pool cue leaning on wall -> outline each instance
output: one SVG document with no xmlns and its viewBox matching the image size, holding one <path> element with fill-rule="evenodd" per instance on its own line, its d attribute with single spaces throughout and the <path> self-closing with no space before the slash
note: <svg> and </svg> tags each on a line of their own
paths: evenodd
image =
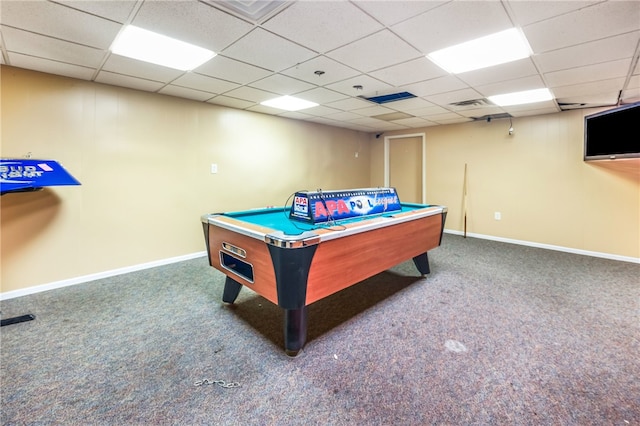
<svg viewBox="0 0 640 426">
<path fill-rule="evenodd" d="M 464 238 L 466 238 L 467 234 L 467 163 L 465 163 L 464 173 L 463 188 L 463 201 L 464 229 Z"/>
</svg>

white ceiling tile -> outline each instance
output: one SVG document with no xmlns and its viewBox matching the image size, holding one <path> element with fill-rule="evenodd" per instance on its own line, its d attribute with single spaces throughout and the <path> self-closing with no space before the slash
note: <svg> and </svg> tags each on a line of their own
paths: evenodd
<svg viewBox="0 0 640 426">
<path fill-rule="evenodd" d="M 240 86 L 237 84 L 192 72 L 188 72 L 171 82 L 174 85 L 180 86 L 212 93 L 219 94 L 232 90 Z"/>
<path fill-rule="evenodd" d="M 450 119 L 440 118 L 437 120 L 432 120 L 440 124 L 444 125 L 451 124 L 456 124 L 468 122 L 472 121 L 474 120 L 469 118 L 458 116 L 457 117 L 451 118 Z"/>
<path fill-rule="evenodd" d="M 55 3 L 59 3 L 69 7 L 83 11 L 101 17 L 121 23 L 125 23 L 129 18 L 138 0 L 54 0 Z"/>
<path fill-rule="evenodd" d="M 550 89 L 556 98 L 566 98 L 583 96 L 587 96 L 595 94 L 606 94 L 611 93 L 617 96 L 624 82 L 625 78 L 615 78 L 617 79 L 605 80 L 601 80 L 593 82 L 554 87 Z"/>
<path fill-rule="evenodd" d="M 623 91 L 621 95 L 621 101 L 626 104 L 631 103 L 640 102 L 640 87 L 635 87 L 634 85 L 634 88 L 630 88 Z"/>
<path fill-rule="evenodd" d="M 305 113 L 316 116 L 326 116 L 331 114 L 335 114 L 341 111 L 336 109 L 320 105 L 315 107 L 309 108 L 304 110 L 304 114 Z"/>
<path fill-rule="evenodd" d="M 197 73 L 241 84 L 247 84 L 265 77 L 273 73 L 263 68 L 261 68 L 218 55 L 196 69 Z"/>
<path fill-rule="evenodd" d="M 563 108 L 573 107 L 574 109 L 576 104 L 580 107 L 597 106 L 616 105 L 618 101 L 618 94 L 611 92 L 607 93 L 595 94 L 585 96 L 561 98 L 557 99 L 558 104 Z"/>
<path fill-rule="evenodd" d="M 584 8 L 602 1 L 603 0 L 579 1 L 575 0 L 545 1 L 517 1 L 509 0 L 508 5 L 517 23 L 520 27 L 570 12 Z"/>
<path fill-rule="evenodd" d="M 524 27 L 523 30 L 534 53 L 539 54 L 562 48 L 638 30 L 640 19 L 640 8 L 637 1 L 610 1 L 601 3 L 563 15 Z"/>
<path fill-rule="evenodd" d="M 433 104 L 419 97 L 416 97 L 392 102 L 385 104 L 387 107 L 402 111 L 409 111 L 417 109 L 428 108 L 434 106 Z"/>
<path fill-rule="evenodd" d="M 2 24 L 80 44 L 97 48 L 105 49 L 109 48 L 114 38 L 122 27 L 120 24 L 85 13 L 59 4 L 38 0 L 34 1 L 4 1 L 0 3 L 0 20 Z"/>
<path fill-rule="evenodd" d="M 244 86 L 225 93 L 226 96 L 232 97 L 253 102 L 258 103 L 274 98 L 278 96 L 277 94 L 254 88 Z"/>
<path fill-rule="evenodd" d="M 497 1 L 452 1 L 413 18 L 393 26 L 392 30 L 425 54 L 447 47 L 513 27 L 513 26 L 501 3 Z"/>
<path fill-rule="evenodd" d="M 370 75 L 394 86 L 401 86 L 421 81 L 428 80 L 446 75 L 446 71 L 436 65 L 424 56 L 418 58 L 410 61 L 395 65 L 376 71 L 370 73 Z"/>
<path fill-rule="evenodd" d="M 85 80 L 90 80 L 95 72 L 95 69 L 50 60 L 16 53 L 9 52 L 8 57 L 10 65 L 21 68 L 29 69 L 43 72 Z"/>
<path fill-rule="evenodd" d="M 289 111 L 282 113 L 278 114 L 278 116 L 283 117 L 299 120 L 303 120 L 308 119 L 313 117 L 314 116 L 297 111 Z"/>
<path fill-rule="evenodd" d="M 327 56 L 342 63 L 349 63 L 354 68 L 364 72 L 368 72 L 420 57 L 421 53 L 388 30 L 384 30 L 328 53 Z"/>
<path fill-rule="evenodd" d="M 559 111 L 555 101 L 551 100 L 550 101 L 546 101 L 527 104 L 519 105 L 515 105 L 502 108 L 513 116 L 517 116 L 517 114 L 525 111 L 538 110 L 553 110 L 554 113 Z"/>
<path fill-rule="evenodd" d="M 340 123 L 339 121 L 333 120 L 320 116 L 314 116 L 312 117 L 304 120 L 306 121 L 334 127 L 339 125 Z"/>
<path fill-rule="evenodd" d="M 346 98 L 346 95 L 335 91 L 319 87 L 313 89 L 296 94 L 296 96 L 311 101 L 322 104 L 327 104 L 331 102 L 341 100 Z"/>
<path fill-rule="evenodd" d="M 171 85 L 167 85 L 161 89 L 158 93 L 183 98 L 195 100 L 200 101 L 205 101 L 214 97 L 215 94 L 183 87 Z"/>
<path fill-rule="evenodd" d="M 245 109 L 255 104 L 255 102 L 240 99 L 222 95 L 221 95 L 207 101 L 209 103 L 225 106 L 238 109 Z"/>
<path fill-rule="evenodd" d="M 545 78 L 550 87 L 566 86 L 567 85 L 585 83 L 602 80 L 612 79 L 618 77 L 623 77 L 627 75 L 631 62 L 631 58 L 621 60 L 608 62 L 592 65 L 552 72 L 545 74 Z"/>
<path fill-rule="evenodd" d="M 477 91 L 484 96 L 490 96 L 515 92 L 545 88 L 546 87 L 544 82 L 539 75 L 534 75 L 526 77 L 511 80 L 507 80 L 496 83 L 476 87 Z"/>
<path fill-rule="evenodd" d="M 370 106 L 360 109 L 351 111 L 360 115 L 369 117 L 386 114 L 395 112 L 394 110 L 385 107 L 381 105 L 377 105 L 370 102 L 369 104 Z"/>
<path fill-rule="evenodd" d="M 298 43 L 319 53 L 323 53 L 356 40 L 383 28 L 381 24 L 376 21 L 349 2 L 343 1 L 301 1 L 295 3 L 265 23 L 263 27 L 290 40 L 294 40 Z"/>
<path fill-rule="evenodd" d="M 409 128 L 410 127 L 400 124 L 397 123 L 399 122 L 390 122 L 379 120 L 378 119 L 378 124 L 376 124 L 376 128 L 380 131 L 386 131 L 401 130 Z"/>
<path fill-rule="evenodd" d="M 249 111 L 266 114 L 274 115 L 278 115 L 278 114 L 283 112 L 283 110 L 281 109 L 276 108 L 263 105 L 259 104 L 256 104 L 248 108 L 245 110 Z"/>
<path fill-rule="evenodd" d="M 393 120 L 393 122 L 399 124 L 412 127 L 425 127 L 434 125 L 436 124 L 423 118 L 417 117 L 412 117 L 410 118 L 395 120 Z"/>
<path fill-rule="evenodd" d="M 374 96 L 380 92 L 386 92 L 394 87 L 383 82 L 363 74 L 335 83 L 327 85 L 327 88 L 352 96 Z M 362 89 L 355 88 L 354 86 L 361 86 Z"/>
<path fill-rule="evenodd" d="M 106 71 L 101 71 L 95 79 L 96 82 L 106 84 L 145 91 L 154 92 L 162 88 L 164 84 L 156 81 L 152 81 L 120 74 L 118 74 Z"/>
<path fill-rule="evenodd" d="M 250 86 L 282 95 L 289 95 L 311 89 L 314 85 L 280 74 L 274 74 L 262 79 L 251 83 Z"/>
<path fill-rule="evenodd" d="M 478 92 L 469 88 L 455 91 L 438 94 L 434 95 L 430 97 L 430 101 L 438 105 L 442 106 L 446 106 L 456 102 L 460 102 L 469 100 L 473 100 L 482 98 L 482 95 Z"/>
<path fill-rule="evenodd" d="M 440 1 L 433 0 L 425 1 L 405 1 L 401 0 L 387 1 L 366 1 L 358 0 L 355 4 L 382 23 L 389 26 L 410 18 L 417 16 L 426 11 L 441 6 L 450 0 Z"/>
<path fill-rule="evenodd" d="M 274 71 L 280 71 L 310 59 L 316 55 L 314 52 L 299 45 L 261 29 L 257 28 L 227 48 L 222 51 L 224 55 L 240 61 L 256 64 L 264 68 Z"/>
<path fill-rule="evenodd" d="M 369 117 L 360 117 L 362 118 L 358 118 L 351 120 L 349 120 L 349 122 L 360 125 L 367 126 L 372 128 L 376 128 L 383 123 L 385 123 L 384 121 Z"/>
<path fill-rule="evenodd" d="M 131 24 L 212 50 L 218 53 L 226 47 L 252 29 L 253 25 L 246 22 L 201 2 L 193 1 L 145 1 L 140 8 Z"/>
<path fill-rule="evenodd" d="M 328 115 L 327 114 L 327 118 L 328 118 L 340 121 L 357 119 L 362 117 L 362 115 L 346 111 L 341 111 L 339 112 Z"/>
<path fill-rule="evenodd" d="M 103 70 L 145 79 L 168 83 L 184 73 L 183 71 L 178 70 L 133 59 L 115 54 L 111 54 L 103 66 Z"/>
<path fill-rule="evenodd" d="M 542 72 L 547 72 L 567 69 L 609 61 L 632 57 L 640 40 L 640 31 L 636 31 L 630 33 L 611 37 L 595 41 L 553 51 L 535 56 L 535 61 L 539 65 Z"/>
<path fill-rule="evenodd" d="M 337 62 L 325 56 L 318 56 L 307 61 L 294 66 L 281 72 L 283 74 L 314 84 L 321 85 L 325 85 L 349 78 L 359 74 L 359 72 L 351 68 Z M 320 75 L 315 74 L 316 71 L 323 71 L 324 73 Z"/>
<path fill-rule="evenodd" d="M 461 90 L 466 88 L 469 86 L 453 75 L 446 75 L 446 76 L 433 79 L 426 81 L 403 86 L 403 89 L 419 97 L 423 97 L 445 92 L 450 92 L 456 90 Z"/>
<path fill-rule="evenodd" d="M 502 114 L 505 112 L 503 108 L 496 106 L 489 106 L 480 108 L 460 109 L 456 109 L 455 112 L 460 115 L 465 117 L 472 118 L 480 118 L 489 115 Z"/>
<path fill-rule="evenodd" d="M 507 80 L 511 80 L 539 74 L 533 62 L 529 57 L 521 60 L 511 62 L 482 69 L 466 72 L 458 75 L 458 78 L 471 86 L 482 86 Z"/>
<path fill-rule="evenodd" d="M 630 78 L 627 84 L 627 89 L 636 88 L 640 88 L 640 73 L 639 75 L 635 75 Z"/>
<path fill-rule="evenodd" d="M 107 53 L 105 50 L 98 49 L 64 41 L 59 39 L 43 36 L 33 33 L 16 29 L 10 27 L 2 26 L 2 33 L 6 48 L 8 51 L 57 61 L 97 69 L 101 64 L 103 59 Z"/>
<path fill-rule="evenodd" d="M 416 116 L 425 117 L 433 115 L 448 113 L 450 112 L 444 108 L 440 106 L 435 105 L 431 106 L 422 108 L 408 110 L 409 113 Z"/>
<path fill-rule="evenodd" d="M 460 120 L 461 116 L 457 113 L 448 111 L 448 112 L 436 114 L 432 114 L 427 117 L 431 121 L 438 122 L 436 123 L 450 122 L 453 120 Z"/>
<path fill-rule="evenodd" d="M 346 111 L 351 111 L 357 109 L 365 108 L 370 105 L 370 102 L 364 100 L 359 98 L 350 97 L 338 101 L 330 102 L 325 105 L 335 108 Z"/>
<path fill-rule="evenodd" d="M 540 115 L 558 113 L 559 111 L 557 107 L 553 107 L 540 108 L 536 108 L 518 111 L 514 111 L 509 113 L 514 117 L 536 116 Z M 517 129 L 516 130 L 517 133 Z"/>
</svg>

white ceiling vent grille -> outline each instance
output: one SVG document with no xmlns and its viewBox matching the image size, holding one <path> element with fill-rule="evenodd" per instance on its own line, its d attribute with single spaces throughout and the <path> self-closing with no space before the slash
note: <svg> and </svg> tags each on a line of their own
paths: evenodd
<svg viewBox="0 0 640 426">
<path fill-rule="evenodd" d="M 478 99 L 468 100 L 451 103 L 449 105 L 455 108 L 461 109 L 468 108 L 477 108 L 491 106 L 496 106 L 486 99 L 482 98 L 483 99 Z"/>
<path fill-rule="evenodd" d="M 230 13 L 238 17 L 248 19 L 253 23 L 258 24 L 267 19 L 273 16 L 293 3 L 292 1 L 280 0 L 200 0 L 205 3 Z"/>
</svg>

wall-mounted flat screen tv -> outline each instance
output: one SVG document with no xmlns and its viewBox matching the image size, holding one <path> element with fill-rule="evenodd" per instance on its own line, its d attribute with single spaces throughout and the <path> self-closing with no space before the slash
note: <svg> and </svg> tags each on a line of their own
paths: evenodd
<svg viewBox="0 0 640 426">
<path fill-rule="evenodd" d="M 584 122 L 584 161 L 592 160 L 626 158 L 640 158 L 640 102 L 626 105 L 586 116 Z"/>
</svg>

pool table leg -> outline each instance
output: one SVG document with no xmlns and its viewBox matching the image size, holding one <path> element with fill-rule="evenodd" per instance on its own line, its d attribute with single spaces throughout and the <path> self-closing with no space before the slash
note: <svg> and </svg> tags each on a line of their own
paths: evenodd
<svg viewBox="0 0 640 426">
<path fill-rule="evenodd" d="M 425 275 L 430 273 L 430 268 L 429 264 L 428 255 L 426 251 L 425 253 L 424 253 L 413 258 L 414 263 L 417 268 L 422 275 Z"/>
<path fill-rule="evenodd" d="M 242 287 L 242 285 L 234 280 L 227 276 L 225 282 L 222 300 L 226 303 L 234 303 Z"/>
<path fill-rule="evenodd" d="M 307 310 L 306 305 L 297 309 L 284 309 L 284 329 L 285 349 L 286 355 L 293 357 L 297 355 L 304 345 L 306 341 L 307 329 Z"/>
</svg>

